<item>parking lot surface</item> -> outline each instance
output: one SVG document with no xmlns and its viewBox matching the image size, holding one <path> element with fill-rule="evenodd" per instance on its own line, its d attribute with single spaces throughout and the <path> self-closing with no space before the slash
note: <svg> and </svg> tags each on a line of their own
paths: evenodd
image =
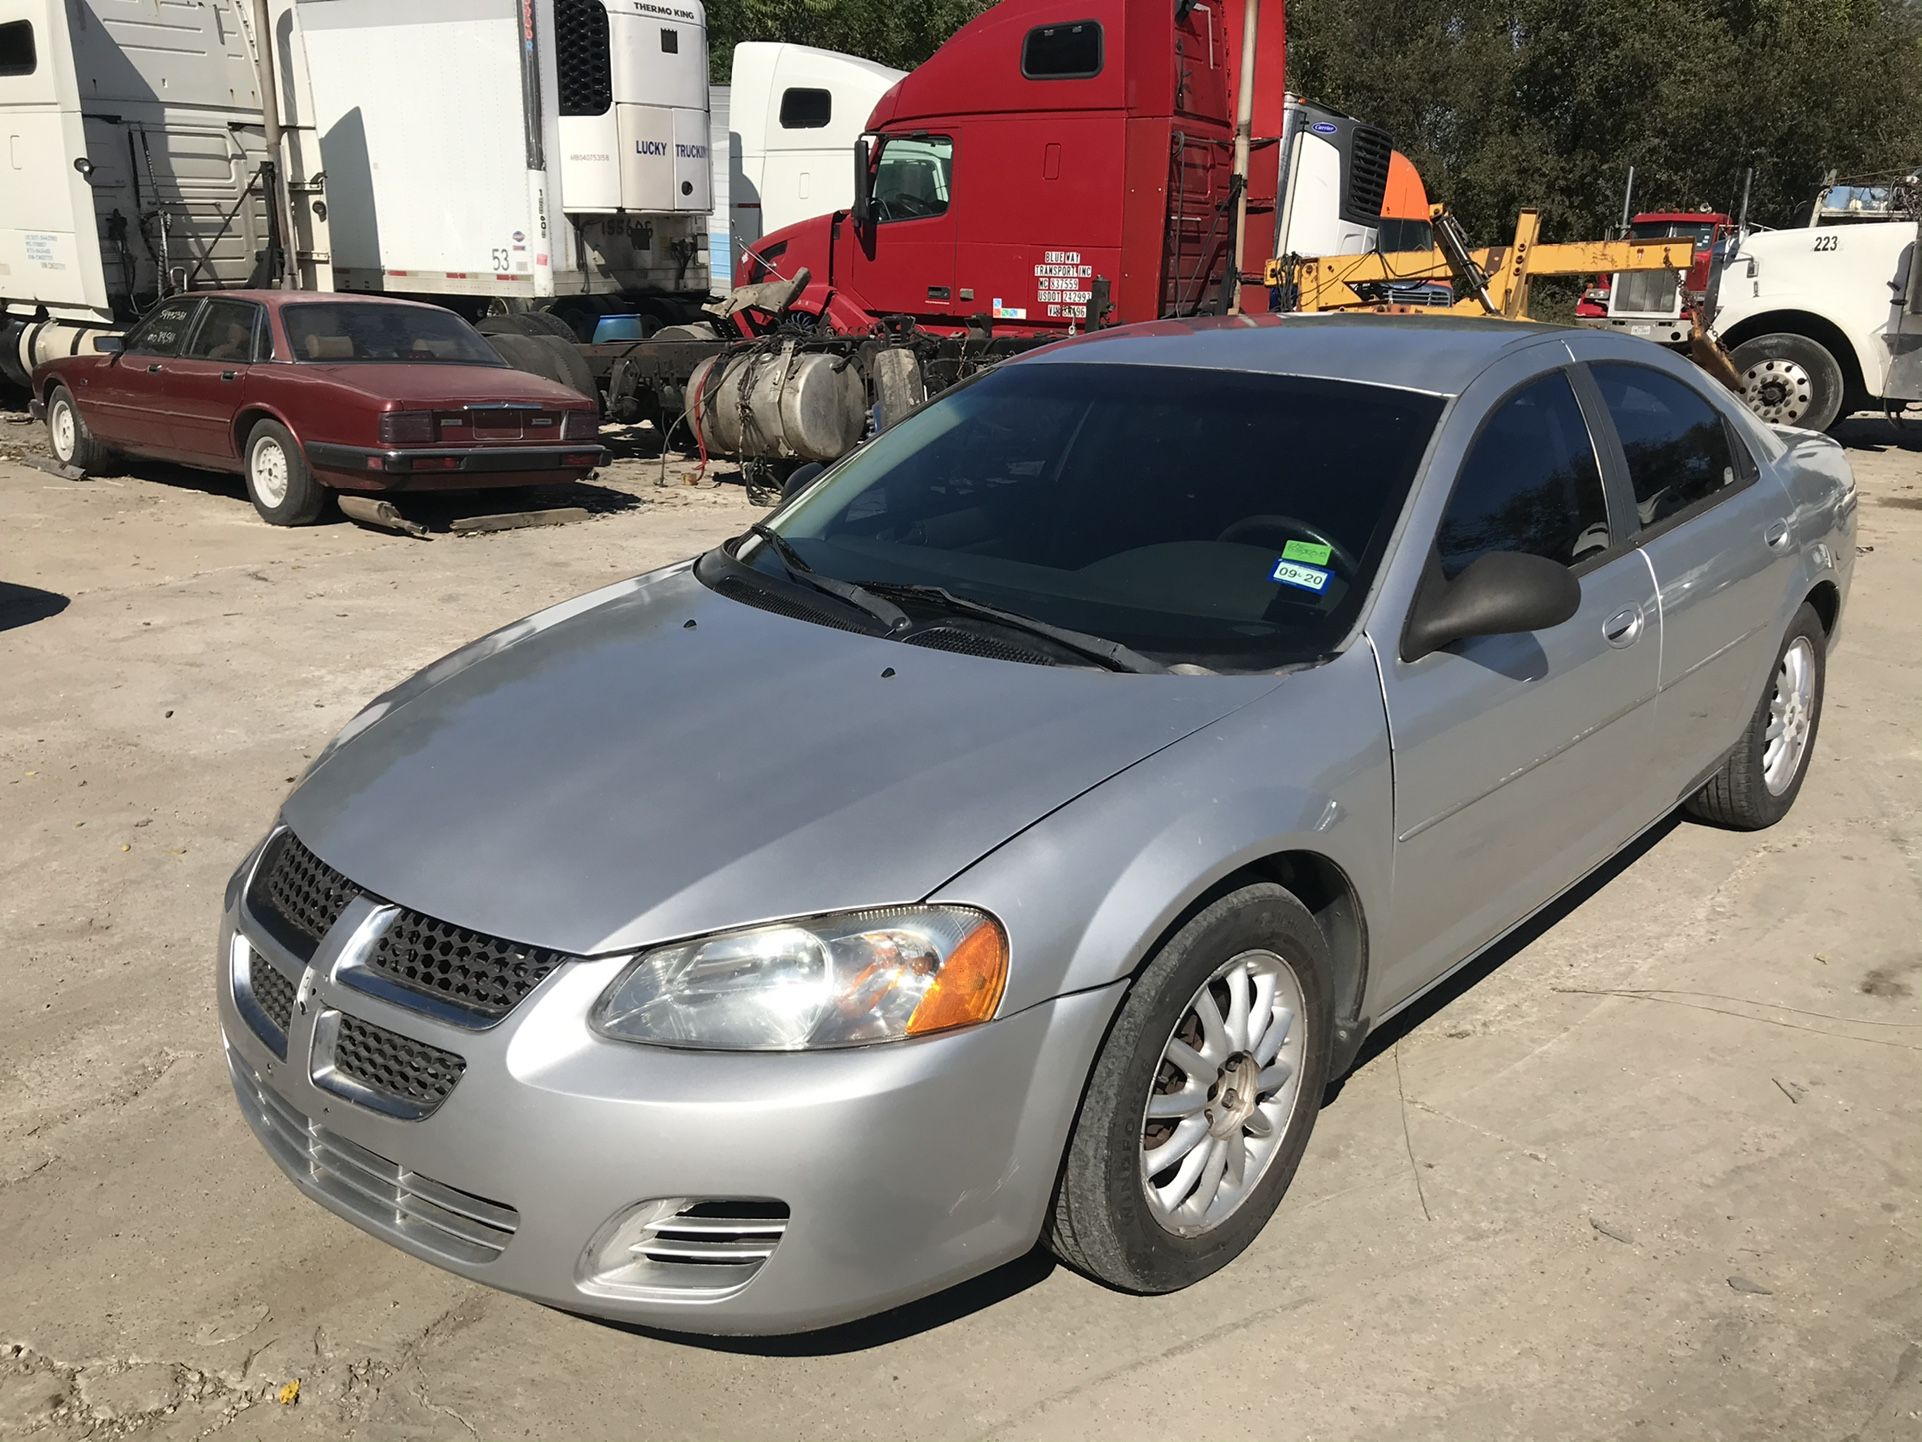
<svg viewBox="0 0 1922 1442">
<path fill-rule="evenodd" d="M 1789 820 L 1755 836 L 1672 822 L 1374 1043 L 1327 1105 L 1292 1193 L 1246 1258 L 1190 1292 L 1153 1300 L 1114 1295 L 1037 1256 L 904 1312 L 819 1337 L 722 1344 L 638 1334 L 493 1293 L 404 1256 L 301 1198 L 250 1136 L 229 1090 L 215 1017 L 211 950 L 222 885 L 308 757 L 373 694 L 465 640 L 538 607 L 713 544 L 760 514 L 736 485 L 657 485 L 654 462 L 624 460 L 574 496 L 591 514 L 576 524 L 418 542 L 342 524 L 289 532 L 262 525 L 233 481 L 164 470 L 74 482 L 26 466 L 42 435 L 0 413 L 0 1385 L 0 1437 L 877 1437 L 1914 1438 L 1922 1435 L 1922 443 L 1862 417 L 1845 430 L 1863 494 L 1859 562 L 1811 775 Z"/>
</svg>

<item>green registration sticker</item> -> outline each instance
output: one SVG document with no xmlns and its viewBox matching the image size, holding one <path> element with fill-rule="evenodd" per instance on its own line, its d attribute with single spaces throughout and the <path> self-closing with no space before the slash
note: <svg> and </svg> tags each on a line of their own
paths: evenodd
<svg viewBox="0 0 1922 1442">
<path fill-rule="evenodd" d="M 1290 540 L 1285 543 L 1282 557 L 1286 560 L 1325 566 L 1331 559 L 1331 549 L 1329 545 L 1297 540 Z"/>
</svg>

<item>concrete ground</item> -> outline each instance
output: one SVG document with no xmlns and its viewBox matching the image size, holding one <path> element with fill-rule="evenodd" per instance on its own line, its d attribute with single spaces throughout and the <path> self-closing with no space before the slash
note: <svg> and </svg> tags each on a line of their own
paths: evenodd
<svg viewBox="0 0 1922 1442">
<path fill-rule="evenodd" d="M 172 473 L 68 483 L 18 463 L 40 431 L 0 419 L 0 1388 L 0 1435 L 53 1437 L 805 1437 L 1922 1438 L 1922 796 L 1922 447 L 1865 418 L 1847 432 L 1862 488 L 1861 558 L 1813 770 L 1792 817 L 1762 836 L 1663 825 L 1599 881 L 1376 1043 L 1324 1111 L 1295 1188 L 1251 1254 L 1210 1282 L 1166 1299 L 1120 1297 L 1037 1257 L 901 1313 L 823 1337 L 721 1345 L 637 1335 L 485 1290 L 401 1255 L 306 1201 L 282 1179 L 242 1124 L 221 1064 L 208 955 L 222 884 L 308 756 L 373 693 L 468 638 L 539 606 L 710 544 L 756 515 L 737 488 L 656 487 L 652 465 L 615 466 L 580 525 L 415 542 L 340 525 L 290 532 L 260 525 L 233 483 Z"/>
</svg>

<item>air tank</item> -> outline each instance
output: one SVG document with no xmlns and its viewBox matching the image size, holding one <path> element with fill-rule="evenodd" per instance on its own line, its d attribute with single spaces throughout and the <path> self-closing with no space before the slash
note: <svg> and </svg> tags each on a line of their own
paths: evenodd
<svg viewBox="0 0 1922 1442">
<path fill-rule="evenodd" d="M 791 345 L 775 350 L 756 350 L 706 360 L 694 370 L 687 387 L 691 423 L 710 455 L 829 462 L 850 450 L 865 434 L 868 410 L 865 381 L 857 358 L 823 353 L 800 353 Z"/>
</svg>

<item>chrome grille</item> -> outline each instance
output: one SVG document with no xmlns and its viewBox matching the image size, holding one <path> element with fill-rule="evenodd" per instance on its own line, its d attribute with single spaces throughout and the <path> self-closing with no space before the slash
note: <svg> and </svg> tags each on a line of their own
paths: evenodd
<svg viewBox="0 0 1922 1442">
<path fill-rule="evenodd" d="M 297 987 L 295 983 L 265 958 L 249 948 L 248 985 L 256 1002 L 268 1018 L 284 1035 L 290 1027 Z"/>
<path fill-rule="evenodd" d="M 289 831 L 280 833 L 258 865 L 248 898 L 249 907 L 280 943 L 301 960 L 310 960 L 319 942 L 358 893 L 353 884 L 314 855 Z"/>
<path fill-rule="evenodd" d="M 343 1012 L 333 1039 L 332 1064 L 340 1073 L 383 1095 L 409 1103 L 412 1115 L 426 1115 L 441 1104 L 459 1080 L 466 1066 L 462 1057 Z"/>
<path fill-rule="evenodd" d="M 560 953 L 491 937 L 403 910 L 377 939 L 364 961 L 367 967 L 413 990 L 442 995 L 489 1016 L 505 1015 L 567 957 Z"/>
<path fill-rule="evenodd" d="M 1612 277 L 1609 307 L 1610 314 L 1629 315 L 1649 314 L 1667 316 L 1679 315 L 1679 282 L 1676 273 L 1671 271 L 1616 272 Z"/>
<path fill-rule="evenodd" d="M 637 1259 L 659 1266 L 756 1270 L 770 1257 L 788 1225 L 789 1209 L 783 1203 L 711 1200 L 694 1202 L 644 1227 L 630 1250 Z M 740 1279 L 710 1276 L 702 1281 L 726 1283 Z"/>
<path fill-rule="evenodd" d="M 253 1129 L 282 1168 L 323 1194 L 352 1218 L 379 1234 L 401 1236 L 432 1252 L 466 1263 L 492 1262 L 503 1252 L 519 1226 L 515 1208 L 432 1180 L 314 1124 L 264 1086 L 260 1078 L 230 1053 L 229 1063 L 236 1094 Z"/>
</svg>

